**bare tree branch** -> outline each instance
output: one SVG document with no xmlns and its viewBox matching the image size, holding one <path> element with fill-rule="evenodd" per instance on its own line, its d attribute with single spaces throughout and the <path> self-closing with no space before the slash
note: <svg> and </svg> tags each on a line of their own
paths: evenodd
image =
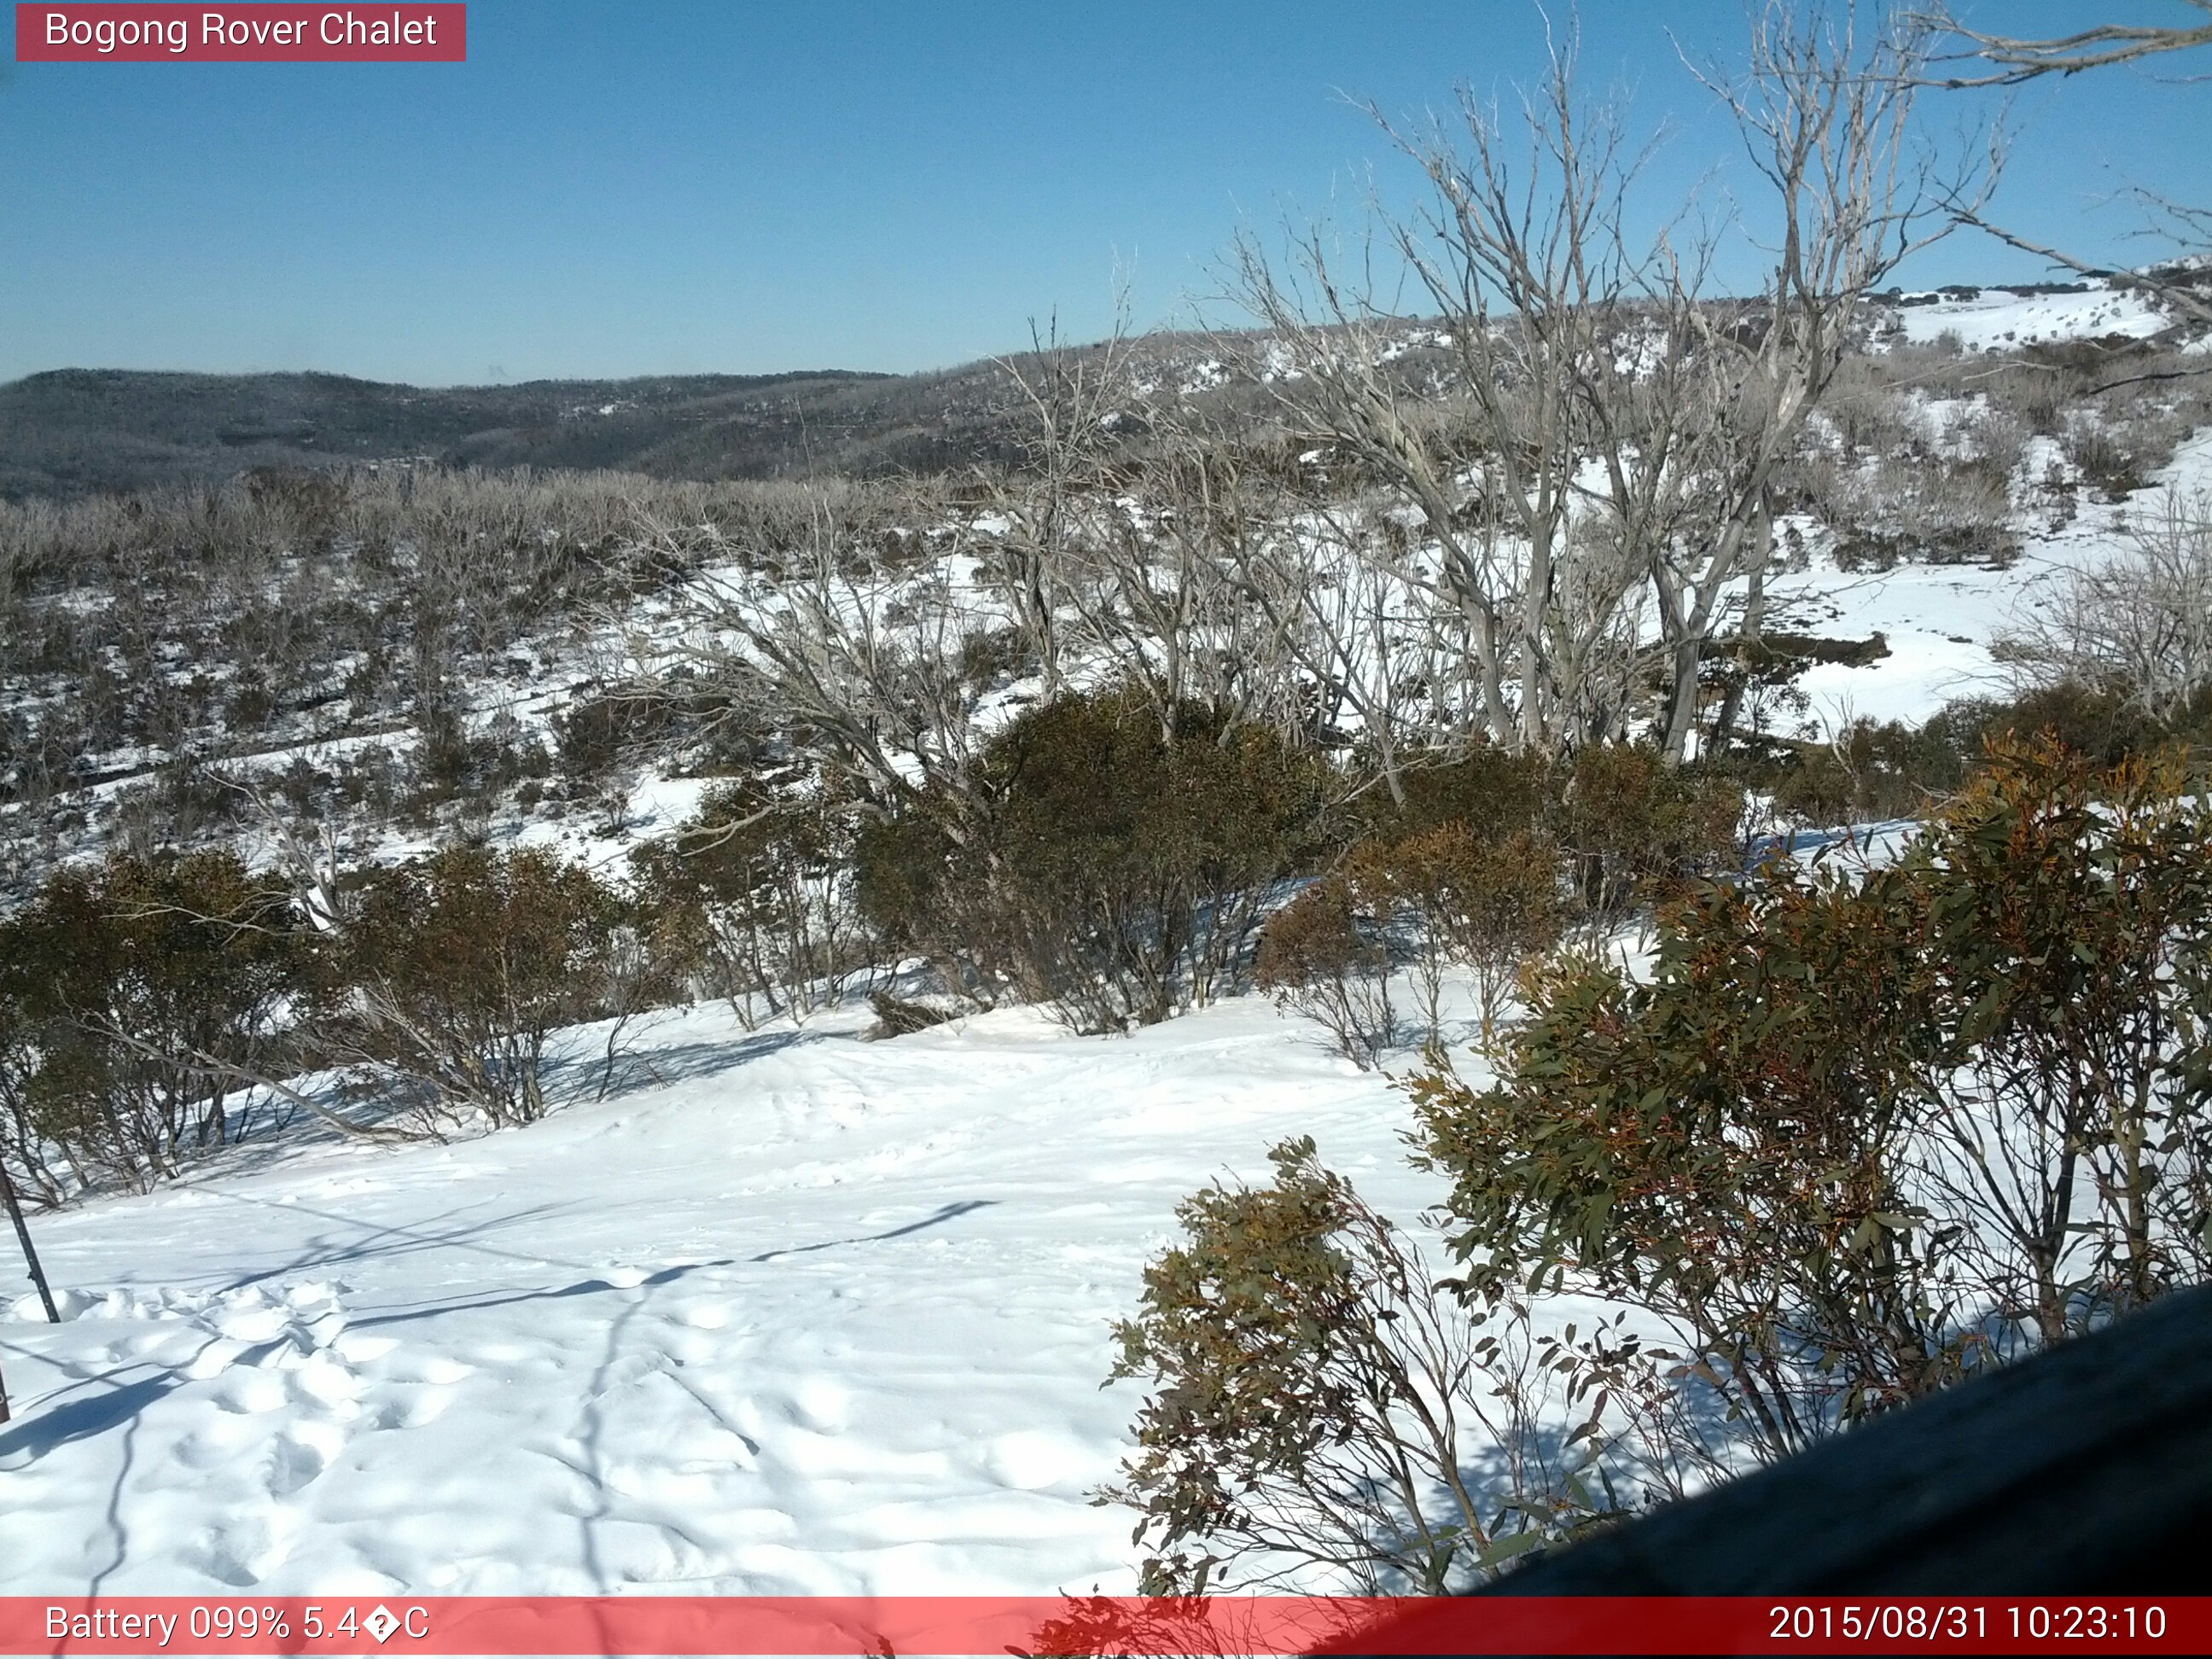
<svg viewBox="0 0 2212 1659">
<path fill-rule="evenodd" d="M 1985 74 L 1930 76 L 1926 84 L 1948 88 L 2014 86 L 2051 74 L 2064 76 L 2212 44 L 2212 23 L 2190 26 L 2138 26 L 2107 24 L 2063 36 L 2037 39 L 1985 33 L 1969 28 L 1948 9 L 1937 9 L 1921 19 L 1925 25 L 1971 43 L 1971 48 L 1930 59 L 1931 63 L 1978 59 L 1990 67 Z M 2212 0 L 2177 0 L 2199 11 L 2212 14 Z"/>
</svg>

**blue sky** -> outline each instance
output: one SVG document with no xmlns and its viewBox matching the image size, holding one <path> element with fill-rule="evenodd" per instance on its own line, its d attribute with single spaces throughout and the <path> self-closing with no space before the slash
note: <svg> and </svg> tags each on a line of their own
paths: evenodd
<svg viewBox="0 0 2212 1659">
<path fill-rule="evenodd" d="M 1021 343 L 1034 317 L 1089 337 L 1107 325 L 1116 260 L 1131 268 L 1139 322 L 1176 319 L 1239 224 L 1356 205 L 1371 165 L 1390 187 L 1384 145 L 1342 93 L 1407 114 L 1448 102 L 1457 82 L 1503 90 L 1540 67 L 1544 24 L 1530 0 L 1228 0 L 1212 3 L 805 0 L 471 0 L 469 63 L 457 65 L 0 64 L 0 380 L 58 366 L 322 370 L 422 383 L 836 366 L 902 370 L 955 363 Z M 2212 201 L 2212 90 L 2124 70 L 2031 88 L 2016 100 L 2020 143 L 1998 208 L 2018 229 L 2097 258 L 2139 263 L 2160 251 L 2123 240 L 2128 212 L 2094 205 L 2126 181 Z M 1650 181 L 1668 200 L 1733 159 L 1732 137 L 1676 61 L 1668 30 L 1696 52 L 1732 52 L 1745 31 L 1742 0 L 1583 0 L 1583 64 L 1590 80 L 1632 86 L 1639 122 L 1675 121 Z M 2039 276 L 2037 262 L 1964 235 L 1923 255 L 1906 274 L 1921 283 Z M 1976 15 L 2022 33 L 2081 27 L 2087 9 L 2063 0 L 1984 0 Z M 2097 9 L 2148 21 L 2194 16 L 2172 0 L 2129 0 Z M 1970 119 L 1978 106 L 1958 94 L 1934 100 L 1947 125 Z"/>
</svg>

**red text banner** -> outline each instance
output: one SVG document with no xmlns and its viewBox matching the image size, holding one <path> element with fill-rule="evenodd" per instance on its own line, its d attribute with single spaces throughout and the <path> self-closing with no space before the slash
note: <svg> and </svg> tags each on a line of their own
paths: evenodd
<svg viewBox="0 0 2212 1659">
<path fill-rule="evenodd" d="M 15 55 L 18 62 L 463 62 L 466 57 L 466 5 L 443 3 L 231 3 L 228 4 L 18 3 L 15 7 Z"/>
<path fill-rule="evenodd" d="M 2178 1654 L 2212 1652 L 2212 1597 L 1440 1598 L 1401 1600 L 1279 1596 L 1139 1597 L 705 1597 L 640 1595 L 613 1597 L 0 1598 L 0 1655 L 848 1655 L 949 1656 L 1378 1654 L 1545 1655 L 2040 1653 L 2057 1650 Z"/>
</svg>

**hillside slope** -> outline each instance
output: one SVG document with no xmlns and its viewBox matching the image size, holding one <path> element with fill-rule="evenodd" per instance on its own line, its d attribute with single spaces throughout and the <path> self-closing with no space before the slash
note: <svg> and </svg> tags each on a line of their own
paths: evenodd
<svg viewBox="0 0 2212 1659">
<path fill-rule="evenodd" d="M 1261 1176 L 1271 1142 L 1302 1132 L 1403 1214 L 1426 1200 L 1398 1152 L 1405 1101 L 1249 997 L 1122 1040 L 1073 1039 L 1027 1011 L 996 1013 L 884 1043 L 857 1042 L 866 1010 L 747 1036 L 715 1010 L 666 1018 L 599 1104 L 592 1032 L 578 1034 L 574 1103 L 535 1127 L 443 1148 L 298 1150 L 263 1168 L 239 1158 L 150 1197 L 104 1200 L 34 1224 L 75 1316 L 48 1327 L 27 1295 L 0 1328 L 17 1422 L 0 1431 L 0 1592 L 589 1593 L 645 1588 L 703 1593 L 1045 1592 L 1134 1584 L 1128 1516 L 1085 1501 L 1112 1473 L 1139 1389 L 1107 1389 L 1110 1322 L 1133 1308 L 1142 1261 L 1164 1241 L 1178 1198 L 1227 1170 Z M 24 1285 L 13 1262 L 0 1273 L 1 1311 Z"/>
</svg>

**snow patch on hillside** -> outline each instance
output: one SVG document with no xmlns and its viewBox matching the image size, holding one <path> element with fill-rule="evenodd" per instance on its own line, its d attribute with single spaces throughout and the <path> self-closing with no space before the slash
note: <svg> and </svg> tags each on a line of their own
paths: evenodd
<svg viewBox="0 0 2212 1659">
<path fill-rule="evenodd" d="M 2082 292 L 2021 295 L 2000 289 L 1984 289 L 1972 296 L 1945 296 L 1930 302 L 1898 306 L 1894 311 L 1906 341 L 1917 345 L 1930 343 L 1947 334 L 1955 335 L 1966 349 L 1979 351 L 2120 335 L 2131 338 L 2146 338 L 2171 326 L 2172 319 L 2151 300 L 2135 289 L 2117 288 L 2101 279 L 2092 279 Z"/>
<path fill-rule="evenodd" d="M 2100 568 L 2125 550 L 2130 514 L 2139 518 L 2169 490 L 2212 491 L 2212 432 L 2201 432 L 2179 449 L 2172 462 L 2125 503 L 2083 501 L 2074 520 L 2062 529 L 2027 536 L 2021 556 L 2003 567 L 1902 562 L 1884 572 L 1844 572 L 1817 551 L 1798 569 L 1769 580 L 1770 629 L 1860 638 L 1882 634 L 1889 654 L 1865 665 L 1815 664 L 1799 682 L 1820 726 L 1831 727 L 1855 716 L 1918 723 L 1954 697 L 2002 695 L 2009 680 L 1990 647 L 2053 597 L 2075 572 Z"/>
</svg>

